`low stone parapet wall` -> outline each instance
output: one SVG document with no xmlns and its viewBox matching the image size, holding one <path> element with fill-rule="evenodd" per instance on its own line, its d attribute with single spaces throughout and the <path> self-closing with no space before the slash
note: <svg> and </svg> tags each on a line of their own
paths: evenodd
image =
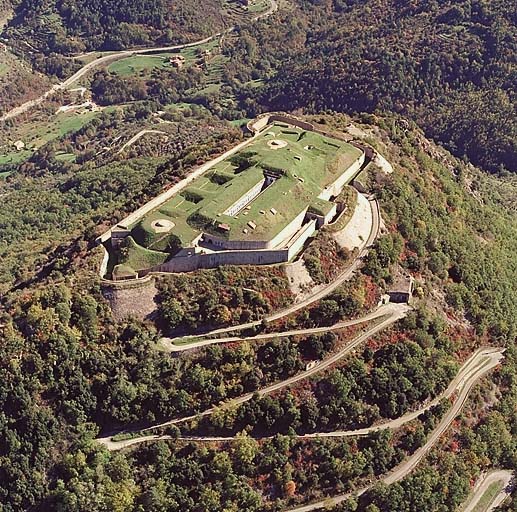
<svg viewBox="0 0 517 512">
<path fill-rule="evenodd" d="M 365 155 L 363 152 L 360 157 L 347 169 L 347 171 L 340 175 L 334 182 L 324 189 L 322 193 L 317 198 L 329 201 L 331 197 L 339 195 L 343 189 L 345 185 L 352 181 L 355 176 L 359 173 L 362 167 L 365 162 Z"/>
<path fill-rule="evenodd" d="M 140 273 L 144 275 L 155 272 L 168 272 L 172 273 L 183 272 L 188 272 L 204 268 L 216 268 L 223 265 L 262 265 L 283 263 L 288 261 L 289 257 L 289 252 L 287 248 L 275 250 L 239 251 L 224 251 L 207 254 L 198 254 L 188 257 L 179 257 L 173 258 L 167 262 Z"/>
<path fill-rule="evenodd" d="M 289 244 L 288 249 L 288 262 L 301 250 L 308 239 L 313 236 L 317 229 L 317 219 L 313 219 L 307 223 L 293 239 Z"/>
</svg>

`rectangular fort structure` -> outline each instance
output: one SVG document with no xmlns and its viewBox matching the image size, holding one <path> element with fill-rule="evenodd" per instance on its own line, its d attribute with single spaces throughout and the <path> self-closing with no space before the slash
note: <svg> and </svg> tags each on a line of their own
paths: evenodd
<svg viewBox="0 0 517 512">
<path fill-rule="evenodd" d="M 152 272 L 183 272 L 226 265 L 253 265 L 282 263 L 291 260 L 318 229 L 332 221 L 338 211 L 334 200 L 362 169 L 366 158 L 365 151 L 344 141 L 314 130 L 311 124 L 289 117 L 276 114 L 263 116 L 248 126 L 253 136 L 226 153 L 195 170 L 191 175 L 120 222 L 106 234 L 99 238 L 99 242 L 112 244 L 113 279 L 142 276 Z"/>
</svg>

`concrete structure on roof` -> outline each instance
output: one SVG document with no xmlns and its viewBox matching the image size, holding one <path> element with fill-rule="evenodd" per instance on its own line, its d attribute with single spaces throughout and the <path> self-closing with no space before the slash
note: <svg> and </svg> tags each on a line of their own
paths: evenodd
<svg viewBox="0 0 517 512">
<path fill-rule="evenodd" d="M 118 266 L 127 275 L 127 269 L 134 269 L 140 277 L 150 272 L 182 272 L 231 264 L 270 264 L 287 262 L 297 254 L 316 230 L 331 222 L 337 214 L 337 206 L 334 200 L 364 167 L 366 158 L 364 150 L 346 142 L 311 130 L 308 123 L 290 118 L 286 122 L 280 119 L 262 122 L 252 138 L 206 166 L 174 194 L 164 193 L 162 199 L 151 200 L 152 207 L 144 207 L 110 230 L 111 244 L 115 251 L 123 244 L 125 257 L 114 268 L 113 278 L 117 278 Z"/>
</svg>

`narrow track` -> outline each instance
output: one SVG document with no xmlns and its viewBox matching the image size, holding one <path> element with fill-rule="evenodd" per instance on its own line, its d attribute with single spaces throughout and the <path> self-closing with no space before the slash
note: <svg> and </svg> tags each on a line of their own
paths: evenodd
<svg viewBox="0 0 517 512">
<path fill-rule="evenodd" d="M 487 364 L 480 365 L 477 371 L 472 374 L 470 378 L 466 379 L 458 389 L 458 396 L 453 405 L 430 435 L 426 443 L 413 454 L 396 467 L 390 472 L 375 482 L 356 491 L 324 499 L 314 503 L 286 510 L 286 512 L 312 512 L 312 511 L 331 507 L 339 504 L 354 496 L 360 496 L 372 488 L 375 483 L 380 482 L 390 485 L 401 480 L 411 473 L 437 442 L 463 408 L 468 398 L 470 392 L 472 388 L 478 380 L 499 364 L 503 356 L 504 349 L 493 349 L 489 355 L 489 360 Z"/>
<path fill-rule="evenodd" d="M 119 149 L 118 154 L 122 153 L 124 150 L 131 146 L 136 142 L 142 137 L 147 134 L 155 134 L 164 135 L 169 137 L 170 135 L 166 132 L 160 130 L 152 129 L 143 129 L 137 133 L 130 139 Z"/>
<path fill-rule="evenodd" d="M 121 432 L 113 432 L 101 437 L 97 438 L 97 442 L 105 446 L 108 450 L 113 451 L 156 439 L 156 436 L 149 435 L 121 441 L 113 441 L 111 438 L 118 433 L 145 432 L 185 422 L 197 418 L 210 415 L 220 407 L 228 407 L 238 405 L 247 402 L 256 394 L 262 396 L 280 390 L 307 378 L 328 368 L 350 353 L 372 336 L 386 328 L 405 316 L 411 308 L 407 306 L 395 311 L 385 319 L 356 337 L 337 352 L 329 357 L 321 361 L 314 367 L 283 381 L 270 385 L 266 387 L 230 400 L 218 406 L 212 407 L 200 413 L 167 421 L 144 428 L 137 428 L 127 429 Z"/>
<path fill-rule="evenodd" d="M 175 345 L 167 338 L 160 338 L 161 348 L 167 352 L 179 352 L 196 348 L 200 348 L 216 344 L 247 341 L 251 342 L 277 338 L 304 335 L 319 334 L 329 332 L 364 323 L 393 313 L 400 310 L 404 310 L 407 307 L 403 304 L 389 303 L 379 307 L 372 312 L 362 317 L 352 320 L 340 322 L 330 326 L 301 329 L 295 329 L 286 331 L 261 334 L 249 337 L 241 337 L 237 336 L 220 338 L 203 340 L 182 345 Z"/>
<path fill-rule="evenodd" d="M 178 50 L 199 46 L 207 43 L 219 37 L 236 31 L 237 26 L 232 26 L 227 29 L 200 40 L 189 43 L 177 45 L 158 47 L 153 47 L 125 50 L 107 55 L 97 59 L 85 65 L 71 76 L 60 83 L 53 86 L 39 97 L 32 100 L 28 101 L 21 105 L 12 109 L 0 117 L 0 122 L 14 118 L 42 103 L 50 96 L 59 91 L 65 89 L 79 80 L 93 69 L 101 65 L 105 65 L 130 56 L 158 52 L 162 52 Z M 278 10 L 278 4 L 276 0 L 270 0 L 270 7 L 267 11 L 256 16 L 249 21 L 254 22 L 260 19 L 270 16 Z"/>
</svg>

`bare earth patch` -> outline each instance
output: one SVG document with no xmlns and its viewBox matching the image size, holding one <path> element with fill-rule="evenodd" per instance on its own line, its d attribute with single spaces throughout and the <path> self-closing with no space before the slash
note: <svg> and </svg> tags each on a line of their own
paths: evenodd
<svg viewBox="0 0 517 512">
<path fill-rule="evenodd" d="M 368 199 L 363 194 L 358 194 L 358 198 L 356 208 L 349 222 L 343 230 L 333 234 L 335 240 L 341 247 L 350 250 L 357 248 L 361 249 L 368 239 L 372 226 L 373 221 L 372 212 Z"/>
<path fill-rule="evenodd" d="M 301 301 L 307 295 L 314 292 L 314 287 L 315 285 L 305 265 L 303 258 L 302 258 L 295 262 L 285 265 L 285 272 L 289 281 L 289 286 L 291 291 L 295 297 L 295 302 Z"/>
<path fill-rule="evenodd" d="M 283 148 L 287 146 L 288 144 L 289 143 L 285 141 L 280 139 L 275 139 L 267 142 L 270 149 L 275 150 Z"/>
</svg>

